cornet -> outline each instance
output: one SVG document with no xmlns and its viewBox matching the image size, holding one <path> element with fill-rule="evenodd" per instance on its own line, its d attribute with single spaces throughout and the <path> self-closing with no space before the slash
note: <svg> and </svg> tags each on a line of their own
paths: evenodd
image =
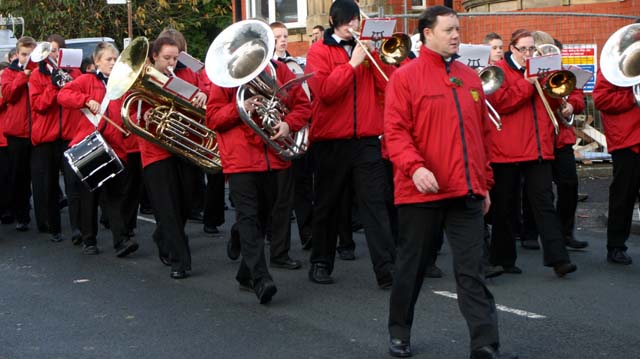
<svg viewBox="0 0 640 359">
<path fill-rule="evenodd" d="M 68 73 L 59 68 L 55 62 L 49 56 L 51 52 L 51 42 L 42 42 L 35 47 L 30 56 L 30 60 L 35 63 L 38 63 L 46 59 L 48 65 L 52 68 L 51 72 L 58 75 L 59 79 L 56 84 L 58 87 L 62 87 L 68 82 L 72 81 L 73 79 Z"/>
</svg>

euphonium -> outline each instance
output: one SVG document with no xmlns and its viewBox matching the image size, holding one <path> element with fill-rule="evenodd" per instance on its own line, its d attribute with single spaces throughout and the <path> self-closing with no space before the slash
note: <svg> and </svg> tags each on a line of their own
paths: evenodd
<svg viewBox="0 0 640 359">
<path fill-rule="evenodd" d="M 603 48 L 600 60 L 600 64 L 603 76 L 611 83 L 616 86 L 623 87 L 633 87 L 633 91 L 635 99 L 637 105 L 640 106 L 640 24 L 635 23 L 623 27 L 619 29 L 608 39 Z"/>
<path fill-rule="evenodd" d="M 121 113 L 124 124 L 133 133 L 155 144 L 192 162 L 209 172 L 219 172 L 222 168 L 218 151 L 215 132 L 205 126 L 205 110 L 194 106 L 189 100 L 181 96 L 172 94 L 163 88 L 167 83 L 169 78 L 146 62 L 149 49 L 149 43 L 146 37 L 138 37 L 122 52 L 113 68 L 107 84 L 107 95 L 109 99 L 117 99 L 130 92 L 124 101 Z M 131 106 L 138 106 L 143 103 L 151 107 L 147 113 L 146 120 L 140 112 L 135 121 L 130 118 Z"/>
<path fill-rule="evenodd" d="M 306 152 L 308 145 L 308 125 L 298 131 L 275 140 L 270 138 L 277 133 L 274 127 L 283 121 L 289 110 L 279 97 L 286 94 L 286 87 L 302 82 L 309 76 L 301 77 L 280 87 L 277 82 L 275 69 L 271 63 L 275 45 L 274 35 L 270 27 L 261 21 L 253 20 L 245 20 L 233 24 L 220 33 L 209 47 L 205 61 L 205 66 L 207 74 L 213 83 L 221 87 L 239 87 L 236 96 L 236 103 L 241 120 L 257 133 L 281 158 L 288 160 L 301 156 Z M 245 108 L 245 100 L 258 95 L 261 103 L 253 113 Z"/>
</svg>

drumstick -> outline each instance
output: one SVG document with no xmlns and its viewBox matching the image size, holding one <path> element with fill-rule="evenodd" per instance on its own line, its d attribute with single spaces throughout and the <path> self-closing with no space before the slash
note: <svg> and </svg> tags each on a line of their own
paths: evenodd
<svg viewBox="0 0 640 359">
<path fill-rule="evenodd" d="M 124 134 L 125 137 L 131 135 L 131 132 L 127 130 L 124 129 L 104 114 L 98 113 L 97 115 L 101 116 L 103 119 L 112 125 L 117 129 Z"/>
</svg>

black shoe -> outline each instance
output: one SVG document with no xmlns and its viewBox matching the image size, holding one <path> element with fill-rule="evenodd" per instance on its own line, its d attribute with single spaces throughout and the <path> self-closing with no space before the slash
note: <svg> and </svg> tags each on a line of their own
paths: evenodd
<svg viewBox="0 0 640 359">
<path fill-rule="evenodd" d="M 320 284 L 330 284 L 334 282 L 330 274 L 326 264 L 322 263 L 316 263 L 312 264 L 308 274 L 310 281 Z"/>
<path fill-rule="evenodd" d="M 411 357 L 412 355 L 410 341 L 406 340 L 397 339 L 391 338 L 389 346 L 389 354 L 394 357 Z"/>
<path fill-rule="evenodd" d="M 613 263 L 625 265 L 629 265 L 632 264 L 632 258 L 627 254 L 625 250 L 619 248 L 616 248 L 609 250 L 607 256 L 607 261 Z"/>
<path fill-rule="evenodd" d="M 187 272 L 183 270 L 172 270 L 170 274 L 170 277 L 173 279 L 184 279 L 188 277 L 189 276 Z"/>
<path fill-rule="evenodd" d="M 300 261 L 289 258 L 283 261 L 273 260 L 270 262 L 270 266 L 274 268 L 288 269 L 293 270 L 298 269 L 302 267 L 302 263 Z"/>
<path fill-rule="evenodd" d="M 212 234 L 219 234 L 220 232 L 216 226 L 212 226 L 205 225 L 203 226 L 203 230 L 205 233 Z"/>
<path fill-rule="evenodd" d="M 135 237 L 135 231 L 132 229 L 131 229 L 127 231 L 126 236 L 130 238 L 133 237 Z"/>
<path fill-rule="evenodd" d="M 254 292 L 254 285 L 252 280 L 250 279 L 246 279 L 248 280 L 240 280 L 238 281 L 239 285 L 239 290 L 243 291 Z"/>
<path fill-rule="evenodd" d="M 579 193 L 577 197 L 577 201 L 580 202 L 585 202 L 589 197 L 589 195 L 587 194 L 583 194 Z"/>
<path fill-rule="evenodd" d="M 95 245 L 84 245 L 83 248 L 83 254 L 88 255 L 97 255 L 100 253 L 99 248 Z"/>
<path fill-rule="evenodd" d="M 241 244 L 240 240 L 239 235 L 238 233 L 232 230 L 231 232 L 231 236 L 227 243 L 227 255 L 229 259 L 233 260 L 237 260 L 239 257 L 241 253 Z"/>
<path fill-rule="evenodd" d="M 269 279 L 260 281 L 255 289 L 255 293 L 261 304 L 265 304 L 270 302 L 272 298 L 277 292 L 277 288 L 273 281 Z"/>
<path fill-rule="evenodd" d="M 153 211 L 151 207 L 140 207 L 140 212 L 141 214 L 152 215 L 153 213 Z"/>
<path fill-rule="evenodd" d="M 2 214 L 4 215 L 0 216 L 0 222 L 3 224 L 10 224 L 14 223 L 15 219 L 14 218 L 11 214 Z"/>
<path fill-rule="evenodd" d="M 199 222 L 203 222 L 204 219 L 203 214 L 202 212 L 193 211 L 189 216 L 188 219 L 192 221 Z"/>
<path fill-rule="evenodd" d="M 346 260 L 351 261 L 356 259 L 354 252 L 354 250 L 350 249 L 340 249 L 342 250 L 338 250 L 338 255 L 341 260 Z"/>
<path fill-rule="evenodd" d="M 565 276 L 565 275 L 576 271 L 578 267 L 574 264 L 570 262 L 566 263 L 564 263 L 558 264 L 553 266 L 554 271 L 557 276 L 561 278 Z"/>
<path fill-rule="evenodd" d="M 513 274 L 522 274 L 522 270 L 518 267 L 514 265 L 515 266 L 503 266 L 503 271 L 504 273 Z"/>
<path fill-rule="evenodd" d="M 530 239 L 526 239 L 521 241 L 521 246 L 526 249 L 536 250 L 540 249 L 540 246 L 537 239 L 536 240 Z"/>
<path fill-rule="evenodd" d="M 81 233 L 78 232 L 74 232 L 71 238 L 71 240 L 72 244 L 76 246 L 82 244 L 82 242 L 83 242 Z"/>
<path fill-rule="evenodd" d="M 499 265 L 495 266 L 490 265 L 484 267 L 484 274 L 485 278 L 491 278 L 496 277 L 501 275 L 505 272 L 503 267 Z"/>
<path fill-rule="evenodd" d="M 15 227 L 17 231 L 23 232 L 28 231 L 29 228 L 27 223 L 17 222 L 16 227 Z"/>
<path fill-rule="evenodd" d="M 302 242 L 302 249 L 305 250 L 310 250 L 312 247 L 312 237 L 310 236 L 304 240 L 300 241 Z"/>
<path fill-rule="evenodd" d="M 138 243 L 134 240 L 130 239 L 120 244 L 116 249 L 116 255 L 118 258 L 122 258 L 136 251 L 139 247 Z"/>
<path fill-rule="evenodd" d="M 442 278 L 443 274 L 442 270 L 435 265 L 431 265 L 426 268 L 425 277 L 432 278 Z"/>
<path fill-rule="evenodd" d="M 60 234 L 62 233 L 55 233 L 54 235 L 53 233 L 50 239 L 52 242 L 56 243 L 60 242 L 64 240 L 64 237 Z"/>
<path fill-rule="evenodd" d="M 565 240 L 565 246 L 569 248 L 576 249 L 583 249 L 587 247 L 588 247 L 589 243 L 586 241 L 581 241 L 577 240 L 573 237 L 566 237 Z"/>
<path fill-rule="evenodd" d="M 500 350 L 495 349 L 491 346 L 484 346 L 473 350 L 470 355 L 470 359 L 518 359 L 518 356 L 508 353 L 500 353 Z"/>
</svg>

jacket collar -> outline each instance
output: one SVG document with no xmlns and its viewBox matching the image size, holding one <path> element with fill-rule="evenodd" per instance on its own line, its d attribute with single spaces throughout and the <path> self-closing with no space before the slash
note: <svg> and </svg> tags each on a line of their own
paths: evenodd
<svg viewBox="0 0 640 359">
<path fill-rule="evenodd" d="M 452 55 L 449 61 L 447 61 L 439 54 L 430 49 L 425 46 L 421 46 L 420 51 L 420 56 L 418 57 L 419 61 L 421 59 L 428 60 L 434 62 L 438 64 L 447 65 L 456 59 L 461 57 L 457 54 Z"/>
<path fill-rule="evenodd" d="M 22 71 L 24 70 L 20 67 L 18 59 L 16 59 L 10 64 L 9 68 L 12 70 L 17 71 Z"/>
<path fill-rule="evenodd" d="M 324 38 L 323 40 L 324 44 L 328 45 L 329 46 L 335 46 L 342 47 L 335 39 L 332 35 L 334 34 L 334 30 L 335 29 L 331 28 L 324 31 Z"/>
<path fill-rule="evenodd" d="M 524 72 L 524 66 L 521 70 L 519 67 L 519 66 L 514 63 L 512 59 L 512 53 L 513 52 L 509 51 L 505 53 L 504 54 L 504 60 L 510 68 L 520 72 Z"/>
</svg>

